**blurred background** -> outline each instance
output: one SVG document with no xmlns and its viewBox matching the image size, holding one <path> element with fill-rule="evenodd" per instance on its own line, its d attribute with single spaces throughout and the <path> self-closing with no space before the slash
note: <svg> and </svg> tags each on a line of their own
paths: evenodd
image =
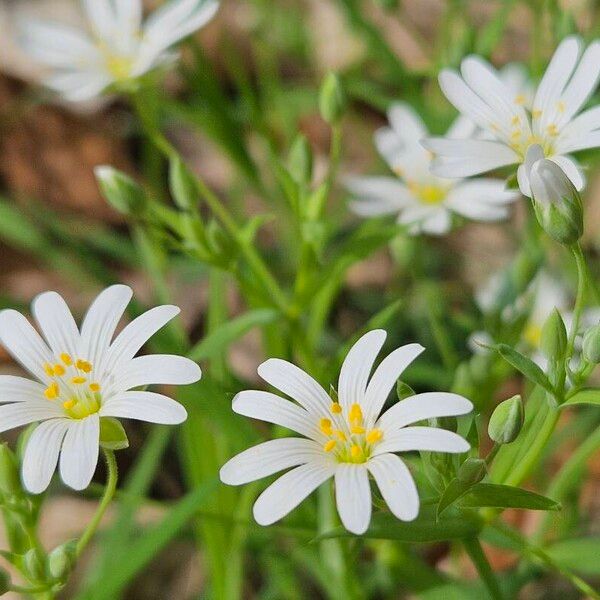
<svg viewBox="0 0 600 600">
<path fill-rule="evenodd" d="M 592 0 L 549 1 L 335 0 L 224 0 L 216 18 L 184 48 L 181 66 L 167 75 L 163 108 L 165 133 L 195 170 L 239 214 L 282 213 L 255 175 L 257 169 L 268 173 L 272 153 L 285 153 L 299 130 L 306 136 L 315 153 L 315 180 L 324 174 L 331 132 L 319 115 L 316 92 L 324 75 L 331 70 L 341 73 L 351 106 L 344 122 L 342 174 L 387 173 L 371 142 L 373 131 L 385 122 L 385 109 L 393 99 L 411 102 L 434 132 L 442 132 L 455 115 L 438 90 L 436 75 L 441 67 L 456 65 L 465 54 L 475 50 L 499 65 L 523 59 L 537 75 L 563 35 L 577 28 L 590 38 L 600 34 L 600 3 Z M 100 195 L 92 170 L 98 164 L 110 164 L 150 184 L 164 185 L 164 165 L 143 138 L 129 106 L 117 97 L 83 105 L 66 105 L 39 87 L 44 72 L 19 51 L 15 24 L 21 17 L 36 16 L 81 25 L 82 17 L 78 0 L 0 0 L 0 306 L 27 310 L 33 296 L 50 288 L 59 291 L 79 317 L 102 286 L 120 280 L 132 286 L 142 306 L 158 299 L 135 233 Z M 64 598 L 181 599 L 207 597 L 207 564 L 216 564 L 185 530 L 146 564 L 131 572 L 110 596 L 76 595 L 82 581 L 94 581 L 90 566 L 103 558 L 102 544 L 90 551 Z M 516 240 L 508 225 L 470 224 L 444 239 L 430 241 L 438 249 L 439 271 L 447 283 L 450 302 L 464 303 L 464 292 L 477 289 L 491 272 L 505 265 L 515 252 Z M 395 265 L 385 249 L 350 267 L 330 325 L 334 335 L 345 339 L 378 307 L 377 297 L 394 292 Z M 206 327 L 207 269 L 180 256 L 170 256 L 167 283 L 173 302 L 182 307 L 182 322 L 193 343 L 201 339 Z M 94 511 L 96 487 L 89 491 L 90 499 L 71 494 L 56 481 L 45 506 L 41 529 L 43 538 L 51 547 L 80 531 Z M 289 551 L 294 573 L 279 573 L 297 585 L 311 568 L 280 539 L 272 548 L 259 531 L 252 543 L 261 547 L 241 585 L 243 597 L 282 598 L 280 584 L 267 585 L 260 573 L 277 571 L 276 556 Z M 176 443 L 170 439 L 149 489 L 149 501 L 139 508 L 135 521 L 140 525 L 156 523 L 164 513 L 163 503 L 182 497 L 186 487 Z M 256 382 L 256 367 L 263 359 L 258 333 L 252 331 L 228 349 L 233 381 Z M 589 531 L 600 533 L 600 456 L 589 464 L 590 473 L 577 500 Z M 587 195 L 586 248 L 596 254 L 600 241 L 600 186 L 592 170 Z M 146 426 L 129 422 L 130 449 L 118 455 L 123 482 L 139 447 L 150 438 Z M 282 252 L 275 223 L 266 223 L 258 240 L 275 269 L 284 270 Z M 425 556 L 427 564 L 473 577 L 469 563 L 455 565 L 444 544 L 429 547 Z M 559 580 L 528 585 L 526 598 L 564 598 L 573 592 Z M 345 209 L 345 194 L 339 185 L 330 208 L 343 227 L 356 221 Z M 234 286 L 226 282 L 222 290 L 230 317 L 244 308 Z M 514 565 L 514 555 L 494 549 L 489 557 L 499 571 Z M 291 585 L 290 598 L 320 597 L 319 587 L 307 582 L 306 592 Z M 19 372 L 0 348 L 0 373 Z M 522 531 L 530 531 L 538 514 L 520 513 Z M 572 450 L 568 440 L 561 440 L 558 462 Z M 215 433 L 210 413 L 204 424 L 207 437 Z M 516 206 L 513 219 L 519 224 L 523 206 Z M 408 589 L 393 598 L 419 591 Z M 103 482 L 102 466 L 95 479 Z"/>
</svg>

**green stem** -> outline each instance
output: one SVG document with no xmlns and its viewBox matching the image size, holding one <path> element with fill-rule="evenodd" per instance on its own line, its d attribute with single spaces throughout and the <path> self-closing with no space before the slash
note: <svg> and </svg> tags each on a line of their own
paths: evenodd
<svg viewBox="0 0 600 600">
<path fill-rule="evenodd" d="M 465 538 L 463 542 L 465 549 L 477 570 L 482 581 L 485 585 L 491 597 L 495 600 L 503 600 L 503 595 L 497 580 L 477 537 Z"/>
<path fill-rule="evenodd" d="M 579 328 L 581 317 L 583 311 L 587 284 L 587 269 L 584 255 L 580 245 L 576 244 L 571 249 L 576 263 L 578 280 L 576 300 L 573 315 L 573 321 L 569 335 L 567 350 L 567 361 L 571 358 L 573 353 L 575 341 Z"/>
<path fill-rule="evenodd" d="M 113 451 L 103 448 L 103 452 L 105 457 L 108 471 L 107 481 L 104 493 L 97 510 L 95 514 L 83 533 L 77 544 L 76 553 L 79 557 L 95 533 L 103 516 L 111 501 L 115 493 L 117 484 L 118 474 L 117 462 Z"/>
</svg>

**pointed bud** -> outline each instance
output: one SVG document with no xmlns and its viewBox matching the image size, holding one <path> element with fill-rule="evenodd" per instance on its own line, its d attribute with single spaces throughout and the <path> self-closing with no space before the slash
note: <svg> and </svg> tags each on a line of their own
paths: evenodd
<svg viewBox="0 0 600 600">
<path fill-rule="evenodd" d="M 346 105 L 346 100 L 344 91 L 342 87 L 338 76 L 331 71 L 325 78 L 321 86 L 319 98 L 319 106 L 321 114 L 324 120 L 330 124 L 334 124 L 338 122 L 344 113 Z"/>
<path fill-rule="evenodd" d="M 567 346 L 567 334 L 564 322 L 558 310 L 555 307 L 552 312 L 542 327 L 540 345 L 541 350 L 548 360 L 552 362 L 560 361 L 564 356 Z"/>
<path fill-rule="evenodd" d="M 143 188 L 131 178 L 120 171 L 109 166 L 98 166 L 94 171 L 102 193 L 106 200 L 119 212 L 126 215 L 139 216 L 144 210 L 146 206 L 146 196 Z"/>
<path fill-rule="evenodd" d="M 72 570 L 76 562 L 77 556 L 77 543 L 74 539 L 59 546 L 52 550 L 48 556 L 48 570 L 52 578 L 61 582 L 65 582 Z"/>
<path fill-rule="evenodd" d="M 561 168 L 553 161 L 546 159 L 540 159 L 533 164 L 529 177 L 534 208 L 538 221 L 547 234 L 560 244 L 571 245 L 578 241 L 583 232 L 583 209 L 580 195 L 570 180 Z"/>
<path fill-rule="evenodd" d="M 582 354 L 585 359 L 592 364 L 596 364 L 600 363 L 600 324 L 597 324 L 586 331 L 583 339 Z"/>
<path fill-rule="evenodd" d="M 29 580 L 34 581 L 43 581 L 45 577 L 45 566 L 40 557 L 39 552 L 34 548 L 32 548 L 24 554 L 22 564 L 24 572 Z"/>
<path fill-rule="evenodd" d="M 299 134 L 294 141 L 290 150 L 288 160 L 288 166 L 289 172 L 296 182 L 300 184 L 308 184 L 312 181 L 313 160 L 313 156 L 311 148 L 305 136 Z"/>
<path fill-rule="evenodd" d="M 183 162 L 179 157 L 173 157 L 170 162 L 169 175 L 169 186 L 172 197 L 179 208 L 183 210 L 189 210 L 195 207 L 198 201 L 198 197 L 196 185 L 193 176 Z"/>
<path fill-rule="evenodd" d="M 8 499 L 15 496 L 21 496 L 23 492 L 20 480 L 17 460 L 11 449 L 5 443 L 0 445 L 0 492 L 4 498 Z"/>
<path fill-rule="evenodd" d="M 457 474 L 457 478 L 461 483 L 473 485 L 483 480 L 487 473 L 487 469 L 485 460 L 478 458 L 471 457 L 466 459 L 459 468 Z"/>
<path fill-rule="evenodd" d="M 516 395 L 499 404 L 492 413 L 488 426 L 488 436 L 495 442 L 499 444 L 508 444 L 515 440 L 521 430 L 524 419 L 524 414 L 523 403 L 520 395 Z"/>
</svg>

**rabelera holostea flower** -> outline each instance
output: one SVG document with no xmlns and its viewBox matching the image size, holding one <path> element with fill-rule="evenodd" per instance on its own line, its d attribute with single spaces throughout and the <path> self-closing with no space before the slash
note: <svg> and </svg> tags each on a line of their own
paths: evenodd
<svg viewBox="0 0 600 600">
<path fill-rule="evenodd" d="M 116 328 L 132 296 L 132 290 L 124 285 L 114 285 L 104 290 L 90 306 L 79 330 L 68 307 L 62 297 L 54 291 L 41 294 L 32 302 L 32 313 L 44 339 L 21 313 L 11 309 L 0 311 L 0 340 L 8 351 L 35 379 L 6 375 L 0 377 L 0 432 L 41 421 L 29 437 L 23 459 L 23 481 L 29 492 L 38 493 L 47 488 L 60 456 L 60 475 L 67 485 L 78 490 L 86 488 L 94 473 L 98 459 L 100 419 L 104 417 L 129 418 L 160 424 L 177 424 L 186 420 L 186 411 L 183 406 L 166 396 L 155 392 L 130 390 L 153 384 L 188 384 L 197 381 L 201 375 L 199 367 L 189 359 L 174 355 L 150 355 L 133 358 L 147 340 L 179 313 L 178 307 L 167 305 L 153 308 L 132 321 L 113 339 Z"/>
<path fill-rule="evenodd" d="M 366 334 L 351 348 L 341 368 L 337 400 L 333 400 L 317 382 L 301 369 L 284 360 L 271 359 L 260 365 L 258 372 L 265 381 L 291 398 L 294 402 L 265 391 L 243 391 L 234 398 L 232 408 L 239 414 L 285 427 L 306 436 L 274 439 L 255 446 L 232 458 L 220 471 L 221 481 L 231 485 L 241 485 L 292 468 L 273 483 L 260 495 L 254 506 L 254 517 L 260 525 L 269 525 L 284 517 L 325 481 L 334 477 L 338 513 L 346 529 L 357 534 L 365 533 L 371 519 L 371 497 L 369 474 L 373 477 L 392 513 L 401 520 L 414 520 L 419 513 L 419 496 L 408 466 L 394 453 L 421 450 L 460 453 L 469 450 L 469 444 L 460 436 L 448 430 L 412 425 L 428 418 L 466 414 L 472 410 L 472 403 L 457 394 L 437 392 L 418 394 L 398 402 L 380 416 L 385 403 L 401 373 L 425 349 L 417 343 L 402 346 L 387 356 L 369 377 L 375 361 L 386 339 L 385 331 L 375 330 Z"/>
<path fill-rule="evenodd" d="M 146 21 L 142 22 L 143 0 L 82 0 L 90 31 L 82 31 L 62 24 L 31 19 L 24 20 L 22 24 L 22 43 L 25 51 L 39 62 L 52 68 L 54 72 L 45 82 L 48 87 L 60 93 L 69 101 L 82 101 L 91 99 L 99 95 L 111 85 L 136 79 L 151 70 L 172 60 L 175 56 L 170 48 L 178 42 L 200 28 L 214 16 L 219 6 L 218 0 L 171 0 L 155 11 Z"/>
<path fill-rule="evenodd" d="M 495 179 L 483 178 L 462 181 L 438 178 L 430 172 L 432 154 L 419 143 L 428 133 L 423 122 L 409 106 L 399 103 L 392 106 L 388 113 L 390 125 L 377 131 L 375 135 L 375 143 L 380 154 L 398 177 L 350 177 L 346 179 L 346 187 L 356 198 L 349 206 L 354 212 L 364 217 L 398 213 L 398 222 L 409 226 L 411 234 L 426 233 L 438 235 L 447 233 L 451 228 L 453 212 L 476 221 L 496 221 L 506 218 L 508 214 L 507 205 L 519 196 L 515 192 L 506 190 L 503 182 Z M 473 133 L 475 127 L 465 119 L 458 119 L 448 132 L 449 138 Z"/>
<path fill-rule="evenodd" d="M 600 75 L 600 42 L 593 42 L 584 52 L 582 42 L 578 37 L 572 36 L 564 40 L 557 49 L 535 93 L 531 110 L 526 109 L 524 96 L 514 94 L 488 63 L 478 56 L 470 56 L 463 60 L 460 74 L 452 70 L 443 70 L 439 77 L 441 88 L 451 103 L 486 132 L 485 139 L 455 139 L 431 137 L 424 140 L 424 145 L 436 155 L 432 163 L 432 172 L 441 177 L 458 178 L 475 175 L 509 165 L 518 165 L 517 178 L 521 192 L 530 198 L 529 174 L 523 164 L 530 145 L 539 144 L 545 156 L 560 166 L 579 191 L 585 186 L 585 180 L 581 169 L 570 153 L 600 146 L 600 112 L 597 106 L 580 113 L 582 107 L 595 91 Z"/>
</svg>

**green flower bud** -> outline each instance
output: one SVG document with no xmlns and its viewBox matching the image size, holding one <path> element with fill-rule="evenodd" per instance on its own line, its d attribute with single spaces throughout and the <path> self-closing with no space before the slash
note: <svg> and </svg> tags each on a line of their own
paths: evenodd
<svg viewBox="0 0 600 600">
<path fill-rule="evenodd" d="M 117 419 L 109 417 L 102 417 L 100 420 L 100 446 L 109 450 L 119 450 L 129 448 L 129 443 L 127 435 L 121 423 Z"/>
<path fill-rule="evenodd" d="M 478 458 L 470 457 L 463 462 L 459 468 L 457 474 L 457 479 L 462 483 L 469 485 L 473 485 L 483 480 L 487 473 L 487 469 L 485 460 Z"/>
<path fill-rule="evenodd" d="M 567 331 L 563 320 L 558 310 L 555 308 L 547 319 L 542 328 L 541 334 L 540 347 L 543 353 L 549 361 L 558 361 L 563 358 L 567 347 Z"/>
<path fill-rule="evenodd" d="M 330 72 L 325 78 L 320 89 L 319 102 L 320 113 L 324 120 L 330 124 L 334 124 L 338 122 L 344 113 L 346 105 L 346 100 L 344 91 L 342 87 L 338 76 L 334 73 Z"/>
<path fill-rule="evenodd" d="M 311 148 L 305 136 L 299 134 L 294 141 L 290 150 L 288 160 L 288 167 L 290 174 L 298 184 L 308 184 L 312 180 L 313 160 L 313 156 Z"/>
<path fill-rule="evenodd" d="M 575 187 L 561 168 L 553 161 L 543 158 L 536 161 L 531 168 L 530 177 L 530 183 L 534 209 L 539 223 L 549 236 L 559 243 L 566 245 L 571 245 L 578 241 L 583 232 L 583 210 L 581 198 Z"/>
<path fill-rule="evenodd" d="M 23 493 L 19 475 L 19 469 L 16 457 L 7 444 L 0 444 L 0 493 L 7 499 L 16 496 L 21 496 Z"/>
<path fill-rule="evenodd" d="M 37 550 L 33 548 L 24 553 L 22 565 L 24 572 L 30 581 L 43 581 L 45 578 L 45 566 L 41 559 Z"/>
<path fill-rule="evenodd" d="M 488 436 L 495 442 L 499 444 L 506 444 L 510 443 L 516 439 L 522 427 L 524 420 L 524 412 L 523 403 L 520 395 L 516 395 L 499 404 L 492 413 L 488 426 Z"/>
<path fill-rule="evenodd" d="M 98 166 L 94 171 L 102 193 L 106 200 L 118 211 L 125 215 L 138 216 L 143 212 L 146 206 L 146 196 L 143 188 L 131 178 L 120 171 L 109 166 Z"/>
<path fill-rule="evenodd" d="M 179 157 L 173 157 L 170 162 L 169 177 L 169 187 L 173 198 L 178 207 L 183 210 L 189 210 L 195 207 L 198 201 L 198 197 L 196 185 L 193 176 L 183 162 Z"/>
<path fill-rule="evenodd" d="M 600 324 L 597 324 L 586 331 L 583 339 L 582 354 L 585 360 L 586 360 L 593 364 L 597 364 L 600 363 Z"/>
<path fill-rule="evenodd" d="M 74 539 L 57 547 L 51 551 L 48 557 L 48 571 L 52 578 L 64 583 L 72 571 L 75 565 L 77 557 L 76 548 L 77 550 L 77 543 Z"/>
</svg>

